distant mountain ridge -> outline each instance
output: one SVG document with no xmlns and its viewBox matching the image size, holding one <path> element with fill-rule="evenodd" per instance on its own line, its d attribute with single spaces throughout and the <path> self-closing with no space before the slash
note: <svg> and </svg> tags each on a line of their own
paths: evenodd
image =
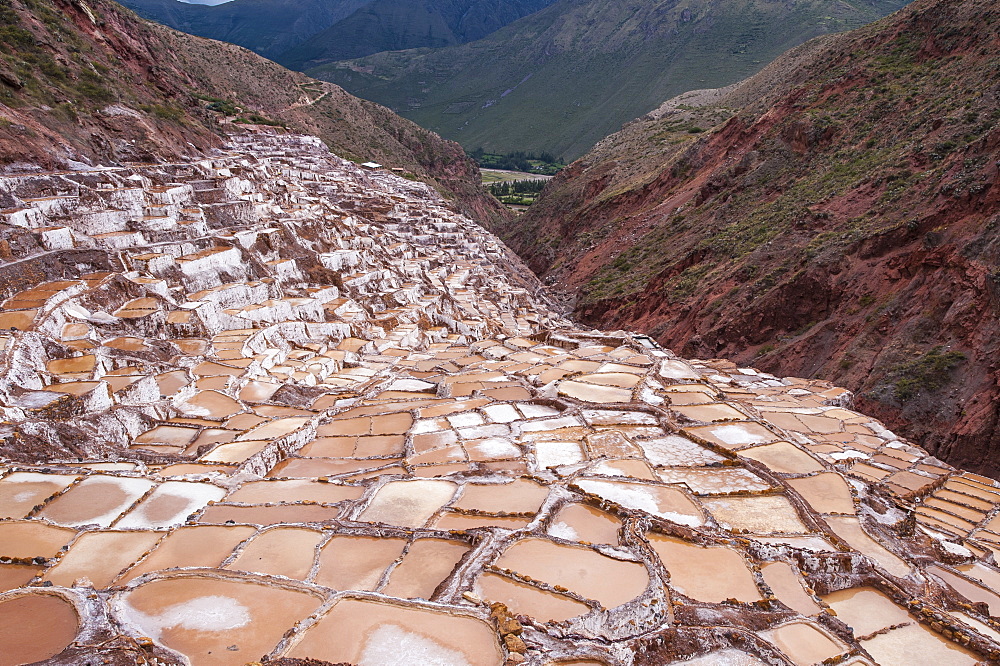
<svg viewBox="0 0 1000 666">
<path fill-rule="evenodd" d="M 234 43 L 273 60 L 285 52 L 346 17 L 373 0 L 234 0 L 215 6 L 185 3 L 178 0 L 120 0 L 122 4 L 146 18 L 193 35 Z"/>
<path fill-rule="evenodd" d="M 483 38 L 510 23 L 550 5 L 553 0 L 374 0 L 367 5 L 279 57 L 281 63 L 291 68 L 300 70 L 328 62 L 365 56 L 380 52 L 419 48 L 435 48 L 467 43 Z"/>
<path fill-rule="evenodd" d="M 790 3 L 747 0 L 560 0 L 477 41 L 445 48 L 384 52 L 353 61 L 333 63 L 307 70 L 313 76 L 338 83 L 354 94 L 377 101 L 470 149 L 480 146 L 496 153 L 532 149 L 574 159 L 624 123 L 652 109 L 663 100 L 691 89 L 729 85 L 750 75 L 789 48 L 818 35 L 858 27 L 903 7 L 909 0 L 799 0 Z"/>
<path fill-rule="evenodd" d="M 191 34 L 237 44 L 296 70 L 337 60 L 356 58 L 387 50 L 449 46 L 479 39 L 514 21 L 549 5 L 554 0 L 237 0 L 214 6 L 190 4 L 176 0 L 120 0 L 127 6 L 146 18 Z"/>
<path fill-rule="evenodd" d="M 985 0 L 921 0 L 872 26 L 811 41 L 785 54 L 757 75 L 727 91 L 692 91 L 633 121 L 558 174 L 527 213 L 497 231 L 551 287 L 564 293 L 575 318 L 589 325 L 643 331 L 685 356 L 721 358 L 782 375 L 823 378 L 855 391 L 857 406 L 949 462 L 995 476 L 1000 474 L 1000 259 L 1000 6 Z"/>
</svg>

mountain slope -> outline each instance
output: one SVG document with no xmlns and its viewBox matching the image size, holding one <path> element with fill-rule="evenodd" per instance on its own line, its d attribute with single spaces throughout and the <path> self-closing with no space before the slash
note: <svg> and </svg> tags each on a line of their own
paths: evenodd
<svg viewBox="0 0 1000 666">
<path fill-rule="evenodd" d="M 728 85 L 746 77 L 786 50 L 816 35 L 857 27 L 904 6 L 908 0 L 800 0 L 794 3 L 753 0 L 653 0 L 637 3 L 626 0 L 561 0 L 476 42 L 443 49 L 382 53 L 358 60 L 330 64 L 308 70 L 311 75 L 337 83 L 354 94 L 383 103 L 395 111 L 470 148 L 481 146 L 494 151 L 530 150 L 575 158 L 627 121 L 649 111 L 665 99 L 690 89 Z"/>
<path fill-rule="evenodd" d="M 384 51 L 429 47 L 443 47 L 478 40 L 508 24 L 548 6 L 553 0 L 375 0 L 276 59 L 292 69 L 303 69 L 331 61 L 356 58 Z"/>
<path fill-rule="evenodd" d="M 540 275 L 571 295 L 576 315 L 588 323 L 649 331 L 662 343 L 692 356 L 728 357 L 785 374 L 828 378 L 857 391 L 864 410 L 887 420 L 946 460 L 997 475 L 1000 461 L 988 453 L 1000 446 L 1000 178 L 997 163 L 1000 140 L 997 75 L 1000 70 L 1000 9 L 985 0 L 919 0 L 900 13 L 862 30 L 809 42 L 729 92 L 683 96 L 612 136 L 554 179 L 529 213 L 500 231 Z"/>
<path fill-rule="evenodd" d="M 238 131 L 241 125 L 232 121 L 280 123 L 319 136 L 344 157 L 378 162 L 403 169 L 435 185 L 464 209 L 485 220 L 504 215 L 499 205 L 481 189 L 478 170 L 457 145 L 396 116 L 380 105 L 354 98 L 337 87 L 291 72 L 242 48 L 180 33 L 148 22 L 108 0 L 3 0 L 0 4 L 2 54 L 0 62 L 0 164 L 6 170 L 31 167 L 64 168 L 73 162 L 106 163 L 168 159 L 217 146 L 222 133 Z"/>
<path fill-rule="evenodd" d="M 177 0 L 122 0 L 122 4 L 136 11 L 140 16 L 191 34 L 238 44 L 272 60 L 367 4 L 372 0 L 235 0 L 214 6 L 188 3 Z"/>
</svg>

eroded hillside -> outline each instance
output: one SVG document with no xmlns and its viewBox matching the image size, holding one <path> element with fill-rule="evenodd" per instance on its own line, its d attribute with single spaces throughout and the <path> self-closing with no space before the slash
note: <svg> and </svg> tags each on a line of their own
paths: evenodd
<svg viewBox="0 0 1000 666">
<path fill-rule="evenodd" d="M 528 214 L 500 232 L 540 276 L 571 297 L 575 315 L 588 323 L 647 331 L 663 344 L 691 356 L 732 358 L 777 372 L 829 378 L 857 391 L 857 404 L 889 421 L 945 459 L 993 475 L 999 474 L 1000 356 L 1000 231 L 997 153 L 1000 137 L 997 85 L 1000 14 L 992 2 L 920 0 L 892 17 L 853 33 L 816 40 L 791 52 L 742 85 L 719 93 L 684 96 L 622 129 L 556 178 Z"/>
</svg>

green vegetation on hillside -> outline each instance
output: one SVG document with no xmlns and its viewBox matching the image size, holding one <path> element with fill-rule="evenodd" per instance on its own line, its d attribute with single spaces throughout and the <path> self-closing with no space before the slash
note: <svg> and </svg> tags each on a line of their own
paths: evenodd
<svg viewBox="0 0 1000 666">
<path fill-rule="evenodd" d="M 546 180 L 513 180 L 493 183 L 487 186 L 487 190 L 502 203 L 509 205 L 525 206 L 530 205 L 534 202 L 546 184 Z"/>
<path fill-rule="evenodd" d="M 337 83 L 354 94 L 382 103 L 414 121 L 468 147 L 482 146 L 494 154 L 529 148 L 575 159 L 602 138 L 671 97 L 690 90 L 721 87 L 742 80 L 791 47 L 818 35 L 858 27 L 904 6 L 910 0 L 799 0 L 795 3 L 734 0 L 724 2 L 660 0 L 637 3 L 620 0 L 558 0 L 550 6 L 513 23 L 483 39 L 467 44 L 443 48 L 384 52 L 359 59 L 333 63 L 308 70 L 311 75 Z"/>
<path fill-rule="evenodd" d="M 482 147 L 478 147 L 467 153 L 482 169 L 491 169 L 535 173 L 543 175 L 553 175 L 566 166 L 565 161 L 561 158 L 556 158 L 549 153 L 543 152 L 538 155 L 522 151 L 515 151 L 503 154 L 486 152 Z"/>
</svg>

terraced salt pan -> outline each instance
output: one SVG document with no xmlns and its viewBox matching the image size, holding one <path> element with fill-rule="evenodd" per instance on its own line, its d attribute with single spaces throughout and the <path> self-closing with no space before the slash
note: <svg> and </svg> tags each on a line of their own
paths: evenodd
<svg viewBox="0 0 1000 666">
<path fill-rule="evenodd" d="M 922 625 L 914 623 L 873 637 L 860 643 L 872 655 L 879 664 L 904 664 L 916 666 L 972 666 L 980 662 L 973 654 Z"/>
<path fill-rule="evenodd" d="M 696 527 L 704 524 L 704 516 L 698 505 L 680 490 L 664 486 L 616 481 L 604 481 L 592 479 L 583 479 L 576 483 L 581 489 L 629 509 L 639 510 L 667 520 L 692 527 Z"/>
<path fill-rule="evenodd" d="M 340 600 L 313 625 L 304 631 L 287 653 L 288 657 L 321 659 L 335 663 L 344 662 L 362 666 L 407 666 L 418 663 L 430 666 L 500 666 L 504 661 L 495 632 L 490 625 L 479 619 L 415 607 L 402 607 L 386 603 L 348 598 Z"/>
<path fill-rule="evenodd" d="M 793 622 L 761 633 L 761 636 L 775 645 L 791 658 L 794 663 L 800 666 L 811 666 L 838 655 L 848 650 L 848 646 L 813 622 Z"/>
<path fill-rule="evenodd" d="M 205 576 L 185 576 L 147 582 L 121 595 L 117 614 L 136 635 L 149 637 L 186 657 L 193 666 L 242 666 L 250 659 L 256 659 L 272 650 L 287 630 L 319 608 L 322 599 L 303 592 L 237 579 L 218 579 Z"/>
<path fill-rule="evenodd" d="M 115 527 L 119 529 L 139 528 L 144 529 L 155 529 L 183 523 L 189 515 L 202 508 L 210 502 L 222 500 L 226 492 L 223 488 L 203 483 L 192 483 L 176 481 L 168 481 L 158 486 L 136 507 L 115 523 Z"/>
<path fill-rule="evenodd" d="M 765 666 L 765 663 L 754 656 L 746 653 L 731 649 L 726 649 L 715 652 L 680 662 L 677 662 L 677 666 Z"/>
<path fill-rule="evenodd" d="M 869 557 L 891 574 L 900 577 L 908 575 L 911 571 L 911 566 L 870 537 L 864 530 L 857 518 L 849 517 L 835 517 L 831 516 L 825 520 L 837 535 L 845 541 L 853 548 Z"/>
<path fill-rule="evenodd" d="M 282 576 L 303 580 L 307 578 L 313 567 L 316 555 L 316 548 L 327 536 L 320 531 L 295 527 L 275 527 L 259 534 L 243 547 L 240 553 L 226 568 L 235 570 Z"/>
<path fill-rule="evenodd" d="M 770 484 L 748 470 L 731 468 L 712 469 L 675 469 L 661 470 L 657 472 L 658 478 L 668 484 L 684 484 L 693 492 L 699 494 L 723 494 L 743 492 L 756 492 L 763 491 L 773 488 Z"/>
<path fill-rule="evenodd" d="M 787 498 L 781 495 L 767 496 L 723 497 L 704 498 L 702 502 L 706 509 L 724 529 L 739 532 L 748 532 L 764 534 L 782 533 L 797 534 L 809 531 L 799 518 L 797 513 Z"/>
<path fill-rule="evenodd" d="M 772 590 L 779 600 L 791 608 L 806 616 L 812 616 L 822 611 L 810 595 L 806 593 L 803 587 L 803 582 L 799 574 L 792 566 L 784 562 L 774 562 L 763 565 L 761 569 L 764 580 Z"/>
<path fill-rule="evenodd" d="M 889 597 L 874 588 L 868 587 L 861 587 L 842 590 L 824 596 L 823 601 L 836 611 L 838 618 L 853 628 L 856 637 L 864 637 L 891 626 L 914 621 L 907 611 L 894 603 Z"/>
<path fill-rule="evenodd" d="M 572 465 L 586 460 L 582 445 L 578 442 L 568 441 L 536 441 L 534 445 L 535 455 L 535 468 L 539 470 L 566 465 Z"/>
<path fill-rule="evenodd" d="M 619 538 L 619 534 L 622 524 L 617 518 L 586 504 L 565 504 L 552 519 L 547 530 L 549 535 L 573 541 L 610 544 L 617 545 Z"/>
<path fill-rule="evenodd" d="M 457 485 L 449 481 L 435 480 L 391 481 L 380 488 L 363 512 L 358 516 L 358 520 L 369 522 L 378 522 L 409 527 L 419 527 L 425 524 L 432 515 L 451 500 L 457 489 Z"/>
<path fill-rule="evenodd" d="M 437 586 L 450 575 L 460 560 L 469 551 L 469 546 L 463 542 L 432 538 L 417 539 L 409 546 L 403 559 L 392 571 L 387 585 L 380 591 L 384 594 L 404 598 L 414 598 L 431 599 Z"/>
<path fill-rule="evenodd" d="M 480 597 L 488 601 L 504 603 L 516 614 L 528 616 L 543 621 L 562 621 L 588 613 L 591 609 L 585 604 L 562 594 L 553 593 L 508 577 L 490 573 L 484 573 L 476 580 L 474 591 Z"/>
<path fill-rule="evenodd" d="M 56 564 L 45 573 L 43 579 L 57 586 L 72 586 L 77 579 L 88 579 L 98 589 L 106 588 L 115 580 L 122 571 L 136 561 L 156 544 L 164 534 L 150 531 L 145 532 L 135 531 L 122 532 L 116 531 L 93 531 L 81 534 L 68 551 Z"/>
<path fill-rule="evenodd" d="M 671 435 L 661 438 L 636 440 L 636 444 L 641 448 L 649 462 L 655 465 L 675 467 L 683 466 L 698 467 L 719 463 L 725 460 L 722 456 L 687 438 L 679 435 Z"/>
<path fill-rule="evenodd" d="M 54 557 L 64 545 L 68 544 L 78 533 L 74 530 L 49 524 L 39 521 L 12 521 L 8 522 L 0 522 L 0 556 L 19 559 L 31 559 L 39 557 L 48 559 Z"/>
<path fill-rule="evenodd" d="M 140 478 L 101 476 L 92 476 L 85 479 L 48 503 L 38 515 L 61 525 L 76 526 L 91 524 L 108 527 L 127 509 L 155 485 L 146 479 Z"/>
<path fill-rule="evenodd" d="M 506 569 L 510 569 L 530 578 L 566 588 L 584 597 L 598 601 L 606 608 L 612 608 L 637 598 L 649 585 L 649 577 L 643 565 L 613 559 L 586 548 L 569 546 L 537 538 L 527 538 L 519 541 L 505 551 L 494 565 Z"/>
<path fill-rule="evenodd" d="M 203 525 L 181 527 L 170 532 L 155 548 L 152 552 L 133 567 L 126 570 L 116 582 L 117 585 L 123 585 L 144 574 L 156 571 L 180 567 L 201 567 L 218 568 L 237 546 L 255 533 L 257 528 L 241 525 L 223 526 Z"/>
<path fill-rule="evenodd" d="M 759 600 L 762 596 L 744 559 L 737 551 L 723 546 L 705 547 L 678 539 L 657 534 L 648 534 L 647 538 L 670 575 L 670 585 L 679 592 L 698 601 L 717 603 L 730 599 L 749 602 Z"/>
<path fill-rule="evenodd" d="M 788 480 L 788 484 L 799 493 L 816 513 L 830 513 L 851 514 L 855 513 L 854 501 L 848 484 L 840 474 L 829 472 L 812 476 Z"/>
<path fill-rule="evenodd" d="M 776 443 L 740 450 L 739 455 L 762 463 L 774 472 L 794 474 L 813 473 L 823 471 L 823 466 L 814 458 L 789 442 L 776 442 Z"/>
<path fill-rule="evenodd" d="M 80 477 L 65 475 L 43 474 L 28 472 L 15 472 L 4 477 L 0 482 L 0 518 L 21 518 L 27 515 L 36 505 L 40 504 L 46 499 L 69 486 Z"/>
<path fill-rule="evenodd" d="M 335 535 L 322 548 L 319 558 L 319 571 L 315 578 L 315 583 L 339 590 L 373 590 L 377 588 L 386 569 L 400 557 L 407 543 L 405 539 L 346 535 Z"/>
<path fill-rule="evenodd" d="M 79 630 L 79 617 L 73 605 L 60 595 L 35 592 L 0 599 L 0 666 L 17 666 L 39 662 L 59 654 L 73 641 Z"/>
</svg>

